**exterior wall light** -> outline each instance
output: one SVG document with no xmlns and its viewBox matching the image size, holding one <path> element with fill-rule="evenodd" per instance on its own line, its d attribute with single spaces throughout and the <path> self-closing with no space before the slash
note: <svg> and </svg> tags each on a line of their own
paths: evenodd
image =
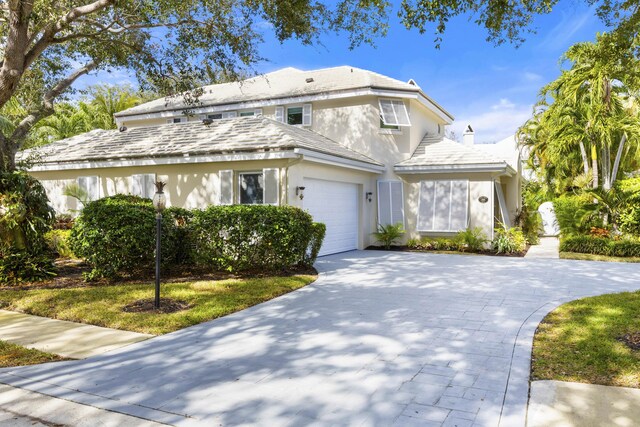
<svg viewBox="0 0 640 427">
<path fill-rule="evenodd" d="M 157 190 L 153 198 L 153 205 L 156 211 L 156 246 L 155 259 L 156 263 L 155 268 L 155 293 L 154 308 L 159 310 L 160 304 L 160 272 L 161 250 L 162 215 L 162 213 L 166 207 L 166 196 L 163 191 L 166 184 L 167 183 L 159 181 L 155 183 L 156 189 Z"/>
<path fill-rule="evenodd" d="M 302 201 L 304 198 L 304 193 L 305 187 L 303 186 L 297 186 L 296 189 L 296 196 L 298 196 Z"/>
<path fill-rule="evenodd" d="M 487 203 L 488 201 L 488 197 L 484 196 L 480 196 L 478 199 L 479 202 L 482 203 Z"/>
<path fill-rule="evenodd" d="M 371 192 L 366 192 L 365 195 L 365 199 L 369 202 L 371 203 L 372 201 L 372 197 L 373 193 Z"/>
</svg>

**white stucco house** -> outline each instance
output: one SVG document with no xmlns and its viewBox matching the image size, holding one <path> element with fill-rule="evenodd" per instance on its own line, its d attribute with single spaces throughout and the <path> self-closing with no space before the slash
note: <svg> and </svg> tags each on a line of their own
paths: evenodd
<svg viewBox="0 0 640 427">
<path fill-rule="evenodd" d="M 29 171 L 43 183 L 56 210 L 62 212 L 77 208 L 74 199 L 62 195 L 64 187 L 75 182 L 87 190 L 93 199 L 122 192 L 151 197 L 155 180 L 164 180 L 169 204 L 193 209 L 213 204 L 258 203 L 295 205 L 310 212 L 316 220 L 327 224 L 327 233 L 321 254 L 337 253 L 376 244 L 371 234 L 379 224 L 404 223 L 406 238 L 450 234 L 469 227 L 481 227 L 490 238 L 498 223 L 511 224 L 520 206 L 520 163 L 516 153 L 473 143 L 473 130 L 468 127 L 461 144 L 444 137 L 445 126 L 452 124 L 453 116 L 426 94 L 413 80 L 406 82 L 349 66 L 307 71 L 287 68 L 241 82 L 206 86 L 198 104 L 187 108 L 180 97 L 152 101 L 116 114 L 119 130 L 97 130 L 48 145 L 36 153 L 44 159 Z"/>
</svg>

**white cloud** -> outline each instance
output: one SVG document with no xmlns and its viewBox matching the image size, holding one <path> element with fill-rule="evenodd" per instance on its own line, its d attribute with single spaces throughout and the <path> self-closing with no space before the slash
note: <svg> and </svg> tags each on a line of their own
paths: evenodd
<svg viewBox="0 0 640 427">
<path fill-rule="evenodd" d="M 470 124 L 475 132 L 475 139 L 476 143 L 481 143 L 496 142 L 509 136 L 514 134 L 516 130 L 530 118 L 532 113 L 532 105 L 516 104 L 506 98 L 502 98 L 496 103 L 487 107 L 478 108 L 465 114 L 460 114 L 452 126 L 452 130 L 459 136 L 461 136 L 466 126 Z"/>
<path fill-rule="evenodd" d="M 524 72 L 523 75 L 524 80 L 531 82 L 536 82 L 542 80 L 542 76 L 536 73 L 530 72 Z"/>
</svg>

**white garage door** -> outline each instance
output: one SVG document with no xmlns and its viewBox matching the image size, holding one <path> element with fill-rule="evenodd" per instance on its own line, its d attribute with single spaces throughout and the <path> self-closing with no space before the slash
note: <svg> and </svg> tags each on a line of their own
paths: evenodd
<svg viewBox="0 0 640 427">
<path fill-rule="evenodd" d="M 313 179 L 304 179 L 304 193 L 303 208 L 311 214 L 315 222 L 323 222 L 326 226 L 326 234 L 323 245 L 320 251 L 320 255 L 325 255 L 357 249 L 358 233 L 358 196 L 357 185 L 332 181 L 328 181 Z"/>
</svg>

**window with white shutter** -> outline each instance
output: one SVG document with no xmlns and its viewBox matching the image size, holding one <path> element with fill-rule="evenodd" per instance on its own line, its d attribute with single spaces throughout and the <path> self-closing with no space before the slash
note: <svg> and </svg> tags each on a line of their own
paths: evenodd
<svg viewBox="0 0 640 427">
<path fill-rule="evenodd" d="M 137 174 L 132 176 L 132 194 L 138 196 L 145 198 L 152 198 L 155 193 L 156 188 L 155 187 L 156 178 L 155 174 Z"/>
<path fill-rule="evenodd" d="M 404 209 L 403 186 L 402 181 L 378 181 L 378 224 L 386 226 L 400 223 L 404 226 Z"/>
<path fill-rule="evenodd" d="M 229 205 L 233 204 L 233 182 L 234 174 L 233 170 L 220 170 L 219 173 L 219 181 L 220 185 L 219 198 L 219 203 L 222 205 Z"/>
<path fill-rule="evenodd" d="M 469 185 L 468 180 L 442 180 L 438 181 L 421 181 L 418 210 L 418 218 L 417 227 L 418 231 L 445 232 L 455 232 L 466 229 L 468 225 Z"/>
<path fill-rule="evenodd" d="M 402 100 L 383 99 L 379 99 L 380 117 L 384 125 L 389 126 L 411 126 L 408 112 L 406 106 Z"/>
<path fill-rule="evenodd" d="M 188 121 L 186 117 L 176 117 L 168 119 L 167 118 L 167 122 L 168 124 L 177 123 L 185 123 Z"/>
<path fill-rule="evenodd" d="M 86 197 L 86 201 L 94 201 L 100 199 L 99 176 L 85 176 L 83 177 L 78 177 L 77 182 L 80 189 L 85 193 Z"/>
<path fill-rule="evenodd" d="M 285 111 L 284 107 L 280 106 L 276 106 L 275 109 L 275 120 L 279 122 L 285 122 Z"/>
<path fill-rule="evenodd" d="M 263 198 L 264 204 L 278 205 L 279 201 L 279 169 L 275 168 L 268 169 L 263 169 L 263 173 L 264 193 Z"/>
<path fill-rule="evenodd" d="M 312 105 L 310 104 L 305 104 L 303 105 L 302 124 L 304 126 L 311 126 L 312 124 Z"/>
</svg>

